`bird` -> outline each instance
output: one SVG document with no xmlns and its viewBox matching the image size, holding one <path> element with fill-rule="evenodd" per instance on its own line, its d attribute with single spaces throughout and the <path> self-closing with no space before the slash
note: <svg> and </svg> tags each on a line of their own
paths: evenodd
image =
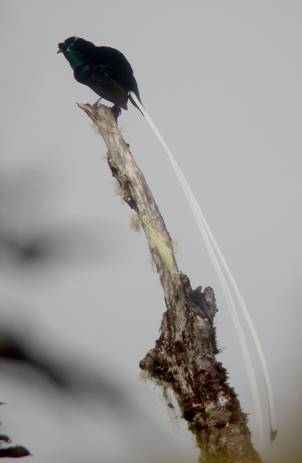
<svg viewBox="0 0 302 463">
<path fill-rule="evenodd" d="M 133 98 L 131 94 L 133 93 L 141 104 L 141 100 L 137 83 L 133 73 L 132 67 L 124 55 L 117 49 L 107 46 L 97 46 L 91 42 L 79 37 L 73 36 L 68 38 L 63 42 L 59 43 L 57 53 L 63 53 L 70 65 L 74 73 L 74 78 L 80 83 L 89 87 L 100 97 L 96 104 L 103 98 L 113 103 L 112 109 L 116 117 L 120 114 L 121 109 L 128 110 L 128 99 L 136 107 L 140 110 Z"/>
</svg>

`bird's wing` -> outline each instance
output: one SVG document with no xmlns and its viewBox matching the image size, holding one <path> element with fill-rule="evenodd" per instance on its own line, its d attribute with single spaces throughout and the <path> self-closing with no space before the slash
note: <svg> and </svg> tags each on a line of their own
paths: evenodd
<svg viewBox="0 0 302 463">
<path fill-rule="evenodd" d="M 120 65 L 109 64 L 111 65 L 102 65 L 101 67 L 103 68 L 106 75 L 108 79 L 110 79 L 123 89 L 128 95 L 130 91 L 134 92 L 140 102 L 141 100 L 136 80 L 131 69 L 131 73 L 130 75 L 128 67 L 118 64 Z M 136 103 L 131 100 L 133 104 L 137 107 Z"/>
<path fill-rule="evenodd" d="M 127 88 L 124 88 L 122 84 L 117 80 L 114 72 L 112 72 L 111 66 L 103 65 L 97 65 L 92 73 L 92 79 L 93 83 L 94 91 L 99 90 L 102 97 L 127 110 L 128 93 Z"/>
<path fill-rule="evenodd" d="M 75 70 L 75 79 L 88 86 L 100 96 L 105 99 L 124 109 L 127 109 L 128 93 L 126 88 L 125 90 L 115 78 L 115 74 L 111 72 L 111 67 L 107 65 L 92 64 L 94 65 L 83 66 L 81 69 Z"/>
<path fill-rule="evenodd" d="M 110 47 L 104 46 L 96 47 L 94 53 L 94 60 L 96 64 L 101 64 L 107 71 L 109 76 L 124 88 L 127 92 L 132 91 L 136 94 L 137 98 L 141 101 L 137 83 L 133 73 L 132 67 L 126 57 L 118 50 Z"/>
</svg>

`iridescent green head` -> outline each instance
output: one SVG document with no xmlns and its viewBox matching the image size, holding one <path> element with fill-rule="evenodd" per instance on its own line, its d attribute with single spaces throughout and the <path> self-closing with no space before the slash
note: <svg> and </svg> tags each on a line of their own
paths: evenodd
<svg viewBox="0 0 302 463">
<path fill-rule="evenodd" d="M 62 52 L 70 64 L 73 69 L 82 65 L 88 63 L 91 57 L 91 53 L 93 52 L 94 44 L 78 37 L 68 37 L 64 42 L 58 44 L 58 53 Z"/>
</svg>

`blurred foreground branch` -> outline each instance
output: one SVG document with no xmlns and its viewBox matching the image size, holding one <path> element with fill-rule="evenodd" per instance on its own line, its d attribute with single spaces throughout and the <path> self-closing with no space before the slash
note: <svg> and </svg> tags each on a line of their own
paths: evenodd
<svg viewBox="0 0 302 463">
<path fill-rule="evenodd" d="M 171 239 L 153 196 L 142 173 L 136 163 L 116 124 L 113 114 L 107 106 L 79 105 L 94 122 L 108 149 L 107 160 L 112 173 L 118 182 L 124 199 L 137 215 L 137 219 L 144 230 L 153 262 L 159 275 L 164 294 L 167 309 L 163 315 L 160 336 L 155 345 L 140 363 L 140 367 L 161 385 L 171 387 L 175 394 L 183 416 L 196 439 L 197 444 L 201 450 L 200 463 L 257 463 L 261 461 L 251 442 L 250 432 L 247 426 L 247 416 L 241 411 L 240 404 L 234 391 L 227 382 L 227 373 L 221 363 L 216 360 L 217 349 L 214 322 L 214 317 L 217 310 L 214 294 L 211 288 L 192 290 L 189 279 L 186 275 L 178 270 Z"/>
</svg>

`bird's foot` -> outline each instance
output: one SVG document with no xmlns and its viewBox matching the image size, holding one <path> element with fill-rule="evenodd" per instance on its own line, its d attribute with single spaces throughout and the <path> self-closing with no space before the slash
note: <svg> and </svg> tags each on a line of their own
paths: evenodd
<svg viewBox="0 0 302 463">
<path fill-rule="evenodd" d="M 100 97 L 94 104 L 93 106 L 97 108 L 99 107 L 101 103 L 100 103 L 102 99 L 102 97 Z"/>
<path fill-rule="evenodd" d="M 112 110 L 116 123 L 118 118 L 121 114 L 121 110 L 120 107 L 119 107 L 115 105 L 111 107 L 111 112 Z"/>
</svg>

